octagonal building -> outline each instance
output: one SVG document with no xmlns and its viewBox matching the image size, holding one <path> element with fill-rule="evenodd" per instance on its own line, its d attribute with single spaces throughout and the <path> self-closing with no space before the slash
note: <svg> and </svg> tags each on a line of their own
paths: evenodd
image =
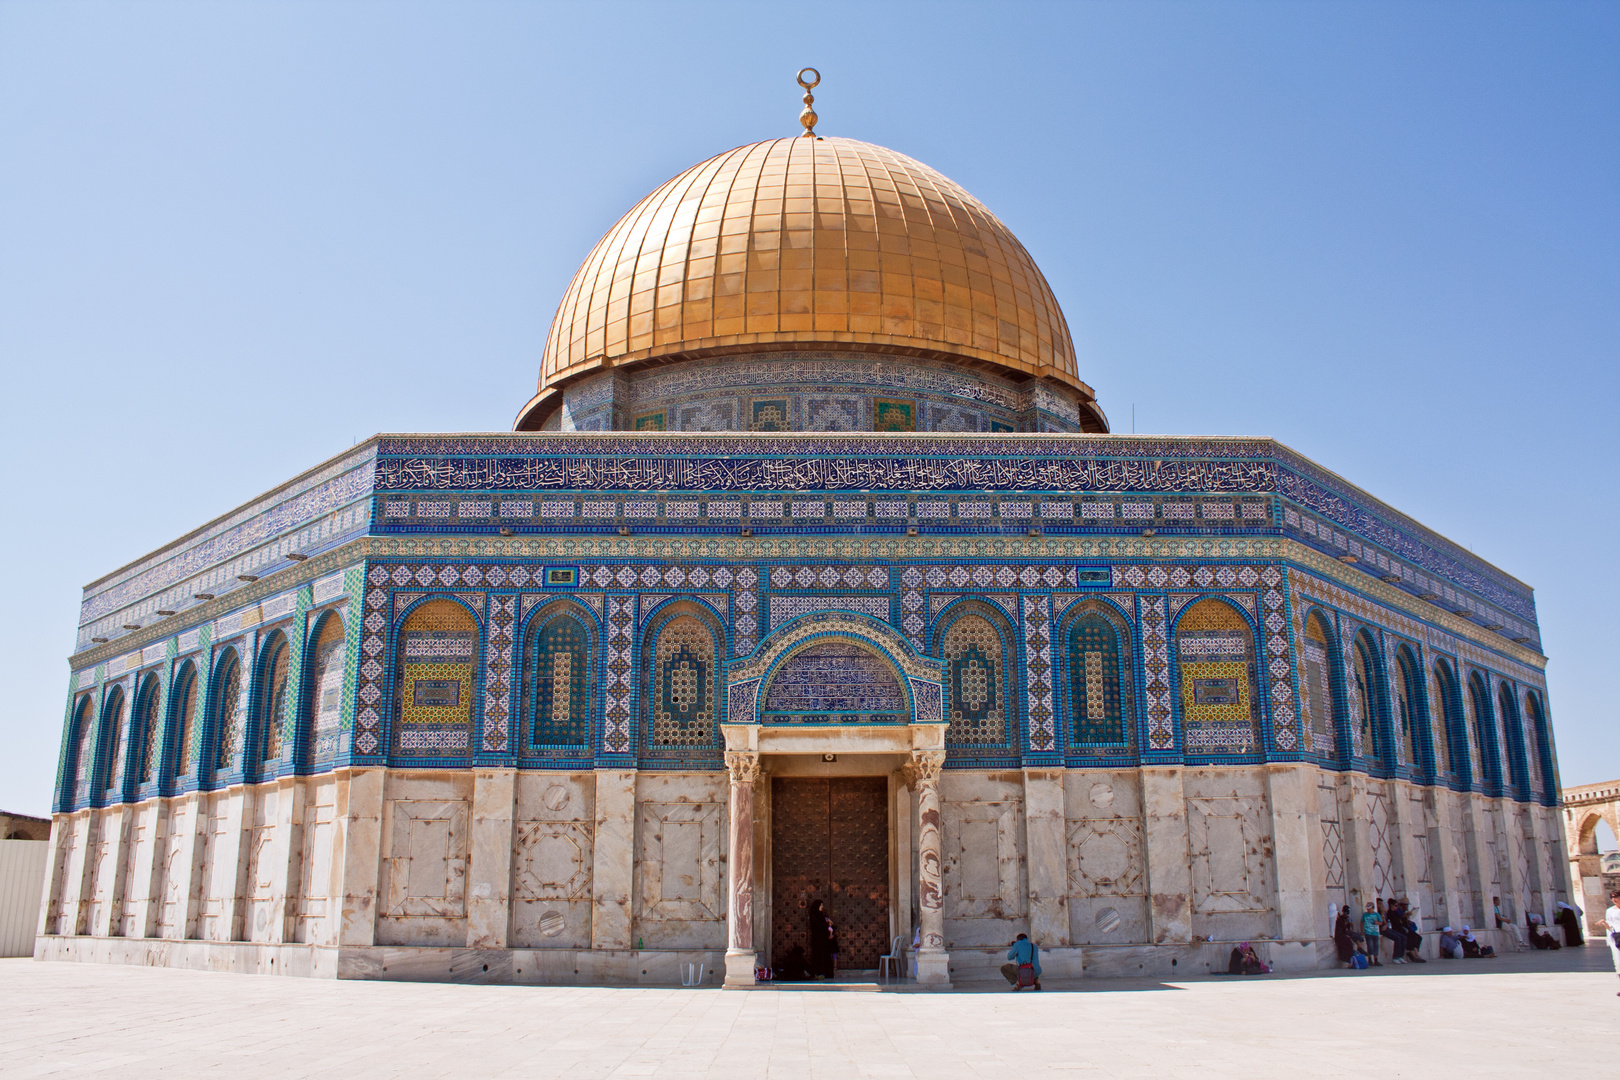
<svg viewBox="0 0 1620 1080">
<path fill-rule="evenodd" d="M 1040 944 L 1048 978 L 1223 971 L 1232 942 L 1247 939 L 1282 970 L 1333 965 L 1333 912 L 1380 897 L 1410 897 L 1424 928 L 1548 910 L 1570 895 L 1539 633 L 1531 588 L 1286 447 L 1266 439 L 1111 435 L 1051 289 L 1023 246 L 981 202 L 925 164 L 869 143 L 810 135 L 745 145 L 689 168 L 635 205 L 590 252 L 556 310 L 533 393 L 506 434 L 379 435 L 85 588 L 67 688 L 39 957 L 313 976 L 553 983 L 715 982 L 799 975 L 812 959 L 809 906 L 820 899 L 837 927 L 840 968 L 867 971 L 898 950 L 905 975 L 934 987 L 992 978 L 1018 932 Z"/>
</svg>

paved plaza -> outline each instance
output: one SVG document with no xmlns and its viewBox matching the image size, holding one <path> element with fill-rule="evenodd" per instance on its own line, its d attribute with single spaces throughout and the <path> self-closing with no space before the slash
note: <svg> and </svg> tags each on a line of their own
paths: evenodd
<svg viewBox="0 0 1620 1080">
<path fill-rule="evenodd" d="M 1173 983 L 1100 979 L 1016 995 L 989 985 L 941 993 L 888 993 L 825 989 L 550 988 L 326 981 L 22 960 L 0 960 L 0 1074 L 11 1077 L 392 1077 L 1007 1077 L 1057 1074 L 1096 1077 L 1321 1077 L 1602 1075 L 1611 1070 L 1620 1029 L 1620 986 L 1602 948 L 1553 953 L 1297 978 L 1206 978 Z"/>
</svg>

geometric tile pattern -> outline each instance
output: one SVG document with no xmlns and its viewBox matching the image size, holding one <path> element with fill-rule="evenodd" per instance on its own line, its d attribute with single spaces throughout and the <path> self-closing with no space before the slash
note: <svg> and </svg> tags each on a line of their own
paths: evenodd
<svg viewBox="0 0 1620 1080">
<path fill-rule="evenodd" d="M 1289 649 L 1282 583 L 1282 572 L 1277 566 L 1266 566 L 1260 572 L 1260 579 L 1264 589 L 1261 594 L 1263 637 L 1265 644 L 1262 660 L 1269 680 L 1274 745 L 1279 751 L 1292 752 L 1300 746 L 1299 720 L 1294 701 L 1292 681 L 1293 669 L 1289 662 Z"/>
<path fill-rule="evenodd" d="M 1042 595 L 1023 597 L 1023 629 L 1027 686 L 1026 702 L 1029 745 L 1035 751 L 1049 751 L 1056 748 L 1055 713 L 1053 706 L 1050 598 Z"/>
<path fill-rule="evenodd" d="M 1148 749 L 1172 751 L 1174 744 L 1169 676 L 1167 627 L 1167 602 L 1164 596 L 1140 596 L 1139 613 L 1144 691 L 1148 730 Z"/>
<path fill-rule="evenodd" d="M 484 689 L 485 703 L 482 745 L 485 752 L 504 752 L 510 744 L 511 691 L 513 669 L 513 626 L 515 621 L 517 596 L 492 595 L 489 599 Z"/>
<path fill-rule="evenodd" d="M 354 747 L 357 752 L 369 755 L 377 752 L 380 745 L 385 669 L 385 633 L 390 623 L 388 612 L 390 601 L 389 591 L 385 586 L 391 582 L 391 569 L 405 570 L 405 581 L 410 581 L 409 568 L 376 565 L 369 572 L 361 631 L 363 635 L 361 647 L 362 656 L 359 671 Z"/>
<path fill-rule="evenodd" d="M 602 746 L 611 753 L 625 753 L 631 749 L 630 730 L 634 693 L 633 636 L 637 599 L 634 595 L 608 595 L 607 600 L 606 635 L 606 669 L 605 714 Z"/>
</svg>

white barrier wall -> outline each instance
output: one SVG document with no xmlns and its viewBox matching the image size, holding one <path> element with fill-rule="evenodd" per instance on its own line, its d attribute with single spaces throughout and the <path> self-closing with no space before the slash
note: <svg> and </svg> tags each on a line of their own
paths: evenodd
<svg viewBox="0 0 1620 1080">
<path fill-rule="evenodd" d="M 0 957 L 31 956 L 42 901 L 49 842 L 42 840 L 0 840 Z"/>
</svg>

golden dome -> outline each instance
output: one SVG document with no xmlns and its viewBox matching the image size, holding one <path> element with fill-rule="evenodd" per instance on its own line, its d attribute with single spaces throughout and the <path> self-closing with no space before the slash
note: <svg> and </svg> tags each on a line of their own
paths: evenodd
<svg viewBox="0 0 1620 1080">
<path fill-rule="evenodd" d="M 955 183 L 918 161 L 879 146 L 848 138 L 780 138 L 740 147 L 691 167 L 647 196 L 605 234 L 573 277 L 552 324 L 541 365 L 539 392 L 518 417 L 519 430 L 537 425 L 559 385 L 591 370 L 650 361 L 789 348 L 821 347 L 946 358 L 1062 382 L 1094 400 L 1080 378 L 1069 330 L 1050 287 L 1022 244 L 985 206 Z"/>
</svg>

